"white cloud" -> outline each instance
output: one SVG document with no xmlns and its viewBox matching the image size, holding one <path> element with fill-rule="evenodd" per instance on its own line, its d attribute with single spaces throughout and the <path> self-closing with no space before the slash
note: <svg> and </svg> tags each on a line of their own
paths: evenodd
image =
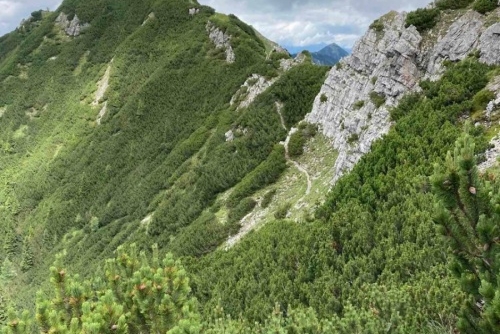
<svg viewBox="0 0 500 334">
<path fill-rule="evenodd" d="M 267 37 L 285 46 L 304 46 L 316 44 L 327 44 L 335 42 L 344 47 L 351 47 L 354 43 L 366 30 L 372 21 L 391 10 L 406 11 L 425 6 L 432 0 L 411 0 L 407 1 L 391 0 L 274 0 L 242 0 L 238 1 L 230 0 L 199 0 L 204 4 L 211 6 L 219 12 L 235 14 L 244 21 L 252 25 Z"/>
<path fill-rule="evenodd" d="M 426 6 L 431 0 L 410 0 L 406 1 L 394 0 L 236 0 L 198 0 L 202 3 L 211 6 L 219 12 L 235 14 L 244 21 L 252 25 L 267 37 L 283 45 L 301 47 L 316 44 L 326 44 L 335 42 L 345 47 L 351 47 L 357 38 L 361 36 L 372 21 L 381 15 L 391 10 L 411 10 L 418 7 Z M 0 0 L 0 36 L 14 29 L 22 19 L 28 17 L 32 11 L 44 8 L 56 9 L 62 0 Z"/>
<path fill-rule="evenodd" d="M 49 8 L 50 9 L 55 9 L 61 2 L 61 0 L 0 0 L 0 36 L 1 36 L 17 27 L 22 19 L 29 17 L 30 13 L 37 10 Z"/>
</svg>

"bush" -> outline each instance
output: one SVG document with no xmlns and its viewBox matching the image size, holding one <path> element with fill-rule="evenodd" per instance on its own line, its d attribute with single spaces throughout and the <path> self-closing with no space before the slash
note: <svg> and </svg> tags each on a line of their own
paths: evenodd
<svg viewBox="0 0 500 334">
<path fill-rule="evenodd" d="M 437 9 L 438 8 L 442 10 L 451 9 L 456 9 L 465 8 L 471 4 L 474 0 L 440 0 L 436 2 Z"/>
<path fill-rule="evenodd" d="M 374 91 L 370 93 L 370 97 L 371 101 L 376 107 L 376 108 L 380 108 L 381 106 L 385 104 L 386 100 L 386 96 L 382 94 Z"/>
<path fill-rule="evenodd" d="M 290 140 L 288 144 L 288 150 L 290 157 L 297 157 L 303 154 L 303 147 L 306 141 L 306 139 L 302 131 L 296 131 L 290 138 Z"/>
<path fill-rule="evenodd" d="M 375 30 L 377 32 L 383 32 L 385 27 L 384 26 L 383 22 L 382 22 L 378 19 L 377 18 L 369 27 L 369 28 Z"/>
<path fill-rule="evenodd" d="M 276 189 L 271 189 L 273 190 L 268 191 L 263 197 L 261 204 L 261 208 L 267 208 L 271 202 L 275 195 L 277 191 Z"/>
<path fill-rule="evenodd" d="M 485 110 L 489 102 L 495 99 L 495 94 L 489 90 L 487 89 L 483 89 L 476 94 L 473 99 L 474 106 L 475 110 Z"/>
<path fill-rule="evenodd" d="M 358 141 L 359 139 L 359 135 L 356 133 L 354 133 L 350 135 L 347 141 L 348 141 L 349 144 L 351 144 Z"/>
<path fill-rule="evenodd" d="M 291 207 L 291 203 L 288 202 L 283 204 L 275 211 L 274 216 L 276 219 L 284 219 L 286 218 Z"/>
<path fill-rule="evenodd" d="M 43 16 L 42 14 L 42 10 L 37 10 L 39 11 L 35 11 L 31 13 L 31 21 L 34 22 L 41 21 Z"/>
<path fill-rule="evenodd" d="M 476 0 L 476 1 L 473 6 L 473 9 L 482 14 L 484 14 L 495 9 L 498 5 L 497 0 Z"/>
<path fill-rule="evenodd" d="M 354 109 L 357 110 L 361 109 L 365 104 L 365 101 L 361 100 L 360 100 L 356 102 L 355 102 L 353 106 Z"/>
<path fill-rule="evenodd" d="M 328 99 L 326 95 L 324 94 L 322 94 L 320 98 L 321 103 L 323 103 L 327 102 Z"/>
<path fill-rule="evenodd" d="M 301 122 L 298 127 L 299 129 L 307 139 L 314 137 L 315 137 L 318 131 L 318 127 L 317 125 L 305 122 Z"/>
<path fill-rule="evenodd" d="M 418 9 L 415 11 L 409 13 L 406 19 L 406 28 L 412 25 L 416 27 L 419 32 L 422 32 L 426 30 L 431 29 L 436 25 L 440 13 L 440 9 L 434 8 L 432 9 Z"/>
<path fill-rule="evenodd" d="M 231 224 L 239 222 L 242 219 L 250 212 L 254 209 L 257 203 L 254 199 L 248 197 L 248 198 L 243 199 L 238 205 L 230 210 L 228 214 L 228 223 Z"/>
</svg>

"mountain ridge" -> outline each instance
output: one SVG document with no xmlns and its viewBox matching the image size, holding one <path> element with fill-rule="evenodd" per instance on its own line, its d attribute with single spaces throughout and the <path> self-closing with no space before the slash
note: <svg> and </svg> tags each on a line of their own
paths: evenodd
<svg viewBox="0 0 500 334">
<path fill-rule="evenodd" d="M 158 324 L 164 331 L 182 328 L 205 333 L 256 331 L 265 328 L 344 333 L 388 330 L 398 332 L 457 331 L 457 320 L 471 296 L 480 304 L 480 292 L 464 291 L 448 266 L 455 254 L 443 240 L 435 223 L 436 200 L 433 164 L 451 164 L 446 152 L 453 150 L 482 157 L 491 137 L 498 132 L 499 68 L 498 38 L 499 8 L 480 14 L 469 8 L 437 12 L 430 8 L 408 14 L 391 12 L 374 22 L 350 55 L 331 68 L 313 65 L 307 52 L 294 59 L 234 15 L 223 15 L 194 1 L 66 0 L 57 11 L 0 39 L 0 210 L 2 239 L 0 281 L 0 298 L 19 310 L 37 313 L 42 328 L 78 328 L 92 324 L 103 331 L 141 327 L 145 333 Z M 159 310 L 175 310 L 175 320 L 145 320 Z M 459 196 L 484 194 L 476 182 L 462 189 Z M 466 118 L 476 122 L 464 140 L 460 130 Z M 103 321 L 99 310 L 109 309 L 109 322 Z M 12 328 L 29 320 L 11 318 Z M 33 302 L 36 290 L 41 290 L 35 311 Z M 51 272 L 55 295 L 47 272 L 56 259 Z M 163 272 L 158 255 L 166 254 Z M 495 149 L 484 158 L 495 159 Z M 84 286 L 97 287 L 92 294 Z M 171 295 L 179 300 L 168 305 Z"/>
</svg>

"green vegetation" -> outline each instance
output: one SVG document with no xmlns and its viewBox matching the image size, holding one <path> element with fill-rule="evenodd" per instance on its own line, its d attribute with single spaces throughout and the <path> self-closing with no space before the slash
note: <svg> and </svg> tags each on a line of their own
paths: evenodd
<svg viewBox="0 0 500 334">
<path fill-rule="evenodd" d="M 474 2 L 474 0 L 439 0 L 437 1 L 436 2 L 436 7 L 440 9 L 440 10 L 455 9 L 459 9 L 468 7 L 468 6 Z"/>
<path fill-rule="evenodd" d="M 408 13 L 406 20 L 406 28 L 412 25 L 416 27 L 418 31 L 422 33 L 427 30 L 431 29 L 437 24 L 440 13 L 439 8 L 434 8 L 430 9 L 426 8 L 424 9 L 420 8 L 415 11 Z"/>
<path fill-rule="evenodd" d="M 476 0 L 473 6 L 473 9 L 482 14 L 484 14 L 497 8 L 498 6 L 498 1 L 492 0 Z"/>
<path fill-rule="evenodd" d="M 473 101 L 475 109 L 476 110 L 485 110 L 489 102 L 495 99 L 496 95 L 494 93 L 487 89 L 483 89 L 474 96 Z"/>
<path fill-rule="evenodd" d="M 304 145 L 306 142 L 306 138 L 302 132 L 303 131 L 298 131 L 291 135 L 290 140 L 288 144 L 288 149 L 290 157 L 294 158 L 299 156 L 303 154 L 303 149 Z"/>
<path fill-rule="evenodd" d="M 284 203 L 278 207 L 274 214 L 274 218 L 279 219 L 285 219 L 291 208 L 291 203 L 287 202 L 288 203 Z"/>
<path fill-rule="evenodd" d="M 500 233 L 498 229 L 500 192 L 500 184 L 495 179 L 490 180 L 480 179 L 475 162 L 474 145 L 472 138 L 466 134 L 457 141 L 453 154 L 449 151 L 444 165 L 436 165 L 434 174 L 431 179 L 433 188 L 439 199 L 441 204 L 435 218 L 440 227 L 440 231 L 446 238 L 454 255 L 454 261 L 452 265 L 452 271 L 460 282 L 462 288 L 469 298 L 465 300 L 458 326 L 465 333 L 497 333 L 500 329 L 498 321 L 500 316 L 499 305 L 500 301 L 498 281 L 499 250 L 498 243 Z"/>
<path fill-rule="evenodd" d="M 91 1 L 65 0 L 60 10 L 91 25 L 80 37 L 70 37 L 53 25 L 58 13 L 36 13 L 26 27 L 0 38 L 0 185 L 0 241 L 0 319 L 6 333 L 48 332 L 77 333 L 200 333 L 373 333 L 454 332 L 457 325 L 465 332 L 498 332 L 497 233 L 499 187 L 493 177 L 478 178 L 473 157 L 488 147 L 482 127 L 473 127 L 457 144 L 456 154 L 445 157 L 461 134 L 460 118 L 483 106 L 490 97 L 485 89 L 491 69 L 473 57 L 448 66 L 441 80 L 422 82 L 422 92 L 409 95 L 390 114 L 396 125 L 332 189 L 330 185 L 336 155 L 330 143 L 311 124 L 299 123 L 310 110 L 328 69 L 305 62 L 284 73 L 279 69 L 279 54 L 266 59 L 266 45 L 254 30 L 234 16 L 225 16 L 189 0 L 123 0 Z M 236 111 L 228 102 L 253 73 L 280 78 L 246 109 Z M 236 61 L 229 65 L 207 36 L 206 25 L 208 19 L 230 35 Z M 260 209 L 266 224 L 226 250 L 223 242 L 239 231 L 241 218 Z M 299 127 L 289 144 L 290 154 L 308 173 L 287 165 L 283 141 L 291 127 Z M 425 10 L 408 18 L 420 29 L 428 29 L 438 14 Z M 111 71 L 108 90 L 95 106 L 97 84 L 109 67 Z M 369 99 L 379 108 L 385 103 L 385 97 L 373 92 Z M 108 109 L 100 125 L 95 121 L 105 102 Z M 187 13 L 194 6 L 201 10 L 196 16 Z M 234 140 L 226 140 L 225 132 L 233 130 Z M 276 112 L 275 102 L 283 103 L 281 115 Z"/>
<path fill-rule="evenodd" d="M 386 98 L 384 94 L 375 92 L 376 91 L 372 91 L 369 96 L 371 101 L 375 106 L 377 108 L 379 108 L 386 103 Z"/>
<path fill-rule="evenodd" d="M 379 33 L 383 32 L 385 27 L 384 26 L 383 22 L 379 19 L 376 19 L 369 27 L 369 28 L 374 30 L 378 33 Z"/>
<path fill-rule="evenodd" d="M 357 110 L 361 109 L 365 104 L 365 101 L 363 100 L 358 100 L 360 101 L 355 102 L 353 106 L 354 109 Z"/>
<path fill-rule="evenodd" d="M 317 221 L 309 223 L 278 222 L 268 224 L 227 252 L 211 254 L 190 267 L 196 283 L 196 294 L 208 315 L 219 304 L 230 315 L 243 314 L 246 319 L 265 321 L 274 306 L 268 300 L 293 309 L 303 305 L 311 306 L 320 318 L 330 318 L 333 313 L 342 319 L 348 316 L 355 322 L 364 324 L 362 328 L 392 328 L 396 332 L 409 332 L 428 331 L 437 326 L 446 330 L 454 328 L 456 316 L 466 298 L 448 269 L 449 253 L 433 223 L 434 201 L 428 178 L 432 173 L 434 162 L 441 163 L 461 132 L 456 119 L 465 111 L 472 112 L 472 97 L 486 85 L 489 68 L 473 59 L 468 59 L 463 62 L 452 66 L 440 81 L 428 84 L 422 95 L 408 98 L 394 114 L 399 115 L 397 123 L 385 138 L 373 145 L 372 152 L 363 157 L 351 173 L 340 180 L 328 196 L 328 201 L 316 211 Z M 474 128 L 471 134 L 478 141 L 475 152 L 481 152 L 487 146 L 479 128 Z M 451 102 L 448 90 L 461 88 L 462 93 Z M 277 216 L 281 218 L 286 208 L 284 204 Z"/>
<path fill-rule="evenodd" d="M 273 199 L 273 198 L 276 194 L 277 190 L 276 189 L 272 189 L 265 193 L 262 200 L 261 205 L 262 208 L 267 208 Z"/>
<path fill-rule="evenodd" d="M 359 135 L 356 133 L 351 134 L 348 138 L 347 141 L 350 144 L 357 142 L 359 139 Z"/>
<path fill-rule="evenodd" d="M 277 144 L 287 137 L 275 108 L 275 101 L 283 102 L 282 114 L 288 127 L 295 126 L 310 109 L 328 69 L 305 63 L 281 74 L 280 79 L 245 110 L 237 112 L 229 106 L 229 101 L 245 80 L 254 73 L 271 77 L 279 73 L 279 63 L 266 61 L 265 48 L 253 29 L 236 18 L 217 14 L 210 8 L 185 0 L 107 1 L 105 5 L 90 2 L 66 0 L 60 9 L 70 16 L 76 15 L 91 26 L 81 35 L 73 39 L 53 25 L 58 13 L 43 13 L 41 21 L 0 38 L 0 129 L 1 164 L 0 216 L 5 223 L 0 226 L 1 237 L 0 264 L 4 264 L 1 295 L 14 307 L 34 313 L 33 302 L 36 291 L 41 288 L 46 291 L 49 285 L 46 273 L 57 252 L 67 248 L 68 271 L 76 273 L 84 280 L 95 274 L 101 260 L 111 257 L 118 246 L 135 242 L 141 249 L 154 242 L 177 256 L 200 257 L 216 250 L 230 236 L 239 230 L 238 219 L 255 204 L 249 197 L 279 179 L 287 167 L 283 146 Z M 232 35 L 231 44 L 236 56 L 235 64 L 229 64 L 215 55 L 215 47 L 208 37 L 205 26 L 209 19 Z M 92 106 L 98 84 L 109 66 L 111 70 L 109 85 L 102 100 L 107 102 L 107 112 L 99 126 L 95 121 L 103 105 Z M 224 193 L 231 193 L 231 203 L 218 203 L 218 197 Z M 231 129 L 235 132 L 235 140 L 226 142 L 224 134 Z M 195 5 L 201 11 L 192 17 L 188 12 Z M 225 211 L 224 220 L 218 221 L 218 211 Z"/>
</svg>

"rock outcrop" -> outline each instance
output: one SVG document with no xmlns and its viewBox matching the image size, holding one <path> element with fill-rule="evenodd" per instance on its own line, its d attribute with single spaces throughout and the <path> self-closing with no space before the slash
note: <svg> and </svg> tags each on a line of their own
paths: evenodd
<svg viewBox="0 0 500 334">
<path fill-rule="evenodd" d="M 111 70 L 114 59 L 112 59 L 106 70 L 104 75 L 97 84 L 97 88 L 92 106 L 98 106 L 102 103 L 102 107 L 101 108 L 99 113 L 96 119 L 96 124 L 100 125 L 103 117 L 106 115 L 107 109 L 108 101 L 101 102 L 106 93 L 109 86 L 109 82 L 111 74 Z"/>
<path fill-rule="evenodd" d="M 269 79 L 258 74 L 254 74 L 248 78 L 238 91 L 232 98 L 230 102 L 230 105 L 238 104 L 237 110 L 248 107 L 256 98 L 274 84 L 279 79 L 281 75 Z M 294 59 L 290 58 L 280 60 L 280 68 L 283 73 L 288 71 L 292 68 L 302 63 L 306 60 L 306 56 L 302 54 L 298 54 Z"/>
<path fill-rule="evenodd" d="M 293 67 L 302 63 L 306 60 L 306 56 L 302 53 L 299 53 L 295 58 L 291 58 L 283 59 L 280 60 L 280 66 L 281 70 L 286 71 L 290 70 Z"/>
<path fill-rule="evenodd" d="M 230 102 L 231 106 L 238 103 L 237 110 L 248 107 L 257 97 L 274 84 L 278 78 L 267 79 L 259 74 L 254 74 L 245 81 L 245 82 L 240 88 L 238 92 L 233 96 Z"/>
<path fill-rule="evenodd" d="M 320 92 L 316 98 L 312 110 L 306 117 L 306 121 L 319 125 L 320 129 L 332 142 L 339 155 L 335 165 L 334 183 L 346 172 L 352 169 L 362 156 L 370 151 L 371 144 L 389 131 L 391 124 L 388 109 L 396 105 L 406 93 L 419 90 L 419 81 L 424 78 L 437 79 L 443 72 L 443 65 L 444 60 L 459 61 L 478 49 L 481 61 L 490 64 L 500 64 L 500 22 L 486 28 L 485 17 L 474 11 L 468 11 L 457 19 L 434 40 L 423 42 L 423 37 L 414 26 L 405 27 L 406 13 L 391 12 L 380 19 L 384 26 L 383 31 L 369 30 L 356 44 L 351 55 L 341 60 L 339 64 L 331 70 Z"/>
<path fill-rule="evenodd" d="M 230 43 L 231 39 L 231 35 L 227 34 L 217 27 L 211 22 L 209 21 L 206 26 L 206 29 L 209 35 L 210 40 L 215 44 L 216 48 L 221 49 L 225 49 L 226 57 L 226 62 L 231 64 L 235 62 L 236 58 L 234 51 Z"/>
<path fill-rule="evenodd" d="M 200 11 L 200 9 L 198 8 L 190 8 L 188 12 L 190 16 L 193 16 L 199 13 Z"/>
<path fill-rule="evenodd" d="M 68 36 L 75 37 L 80 35 L 82 31 L 90 26 L 88 23 L 82 23 L 76 14 L 75 15 L 72 20 L 69 20 L 67 15 L 64 13 L 62 11 L 56 19 L 56 23 Z"/>
<path fill-rule="evenodd" d="M 491 65 L 500 63 L 500 23 L 496 23 L 484 31 L 480 38 L 479 44 L 480 54 L 481 52 L 480 60 L 485 63 Z"/>
<path fill-rule="evenodd" d="M 478 46 L 480 36 L 483 29 L 482 15 L 474 11 L 469 11 L 452 24 L 443 38 L 438 41 L 434 48 L 430 53 L 429 59 L 429 63 L 427 67 L 427 75 L 432 79 L 438 79 L 443 70 L 442 64 L 444 60 L 458 61 L 463 59 Z"/>
</svg>

